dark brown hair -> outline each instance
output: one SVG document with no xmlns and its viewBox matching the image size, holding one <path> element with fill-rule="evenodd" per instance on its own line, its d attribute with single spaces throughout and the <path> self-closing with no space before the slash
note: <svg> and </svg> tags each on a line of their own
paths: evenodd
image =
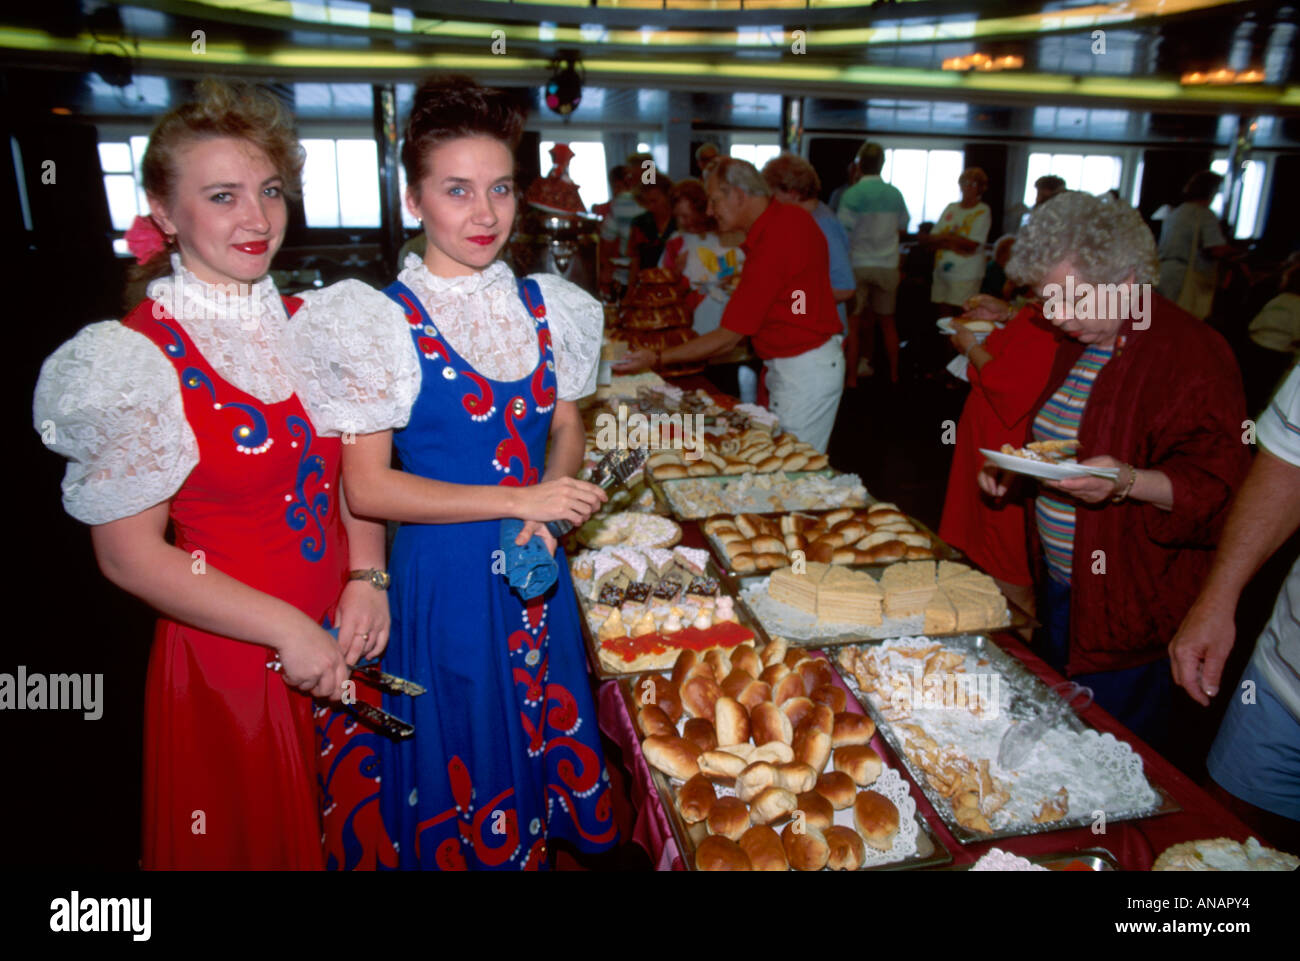
<svg viewBox="0 0 1300 961">
<path fill-rule="evenodd" d="M 289 197 L 299 196 L 305 152 L 298 141 L 291 115 L 271 92 L 248 83 L 208 78 L 199 83 L 194 100 L 178 106 L 163 116 L 153 129 L 141 164 L 142 182 L 146 194 L 169 206 L 173 202 L 176 183 L 179 177 L 178 154 L 193 143 L 208 139 L 227 137 L 242 139 L 263 151 L 283 181 L 282 190 Z M 170 272 L 170 254 L 175 248 L 175 238 L 169 238 L 167 247 L 142 264 L 133 265 L 128 272 L 125 308 L 130 310 L 144 298 L 148 282 Z"/>
<path fill-rule="evenodd" d="M 418 196 L 419 185 L 425 174 L 428 156 L 433 149 L 447 141 L 470 136 L 491 137 L 504 143 L 513 154 L 522 136 L 525 112 L 521 104 L 505 91 L 481 86 L 465 75 L 428 77 L 415 92 L 412 108 L 405 126 L 401 157 L 409 188 Z"/>
<path fill-rule="evenodd" d="M 676 182 L 671 189 L 669 195 L 671 203 L 675 206 L 680 200 L 685 200 L 701 220 L 706 231 L 712 231 L 717 229 L 716 221 L 707 214 L 708 204 L 708 197 L 703 185 L 699 180 L 692 178 L 685 178 Z"/>
</svg>

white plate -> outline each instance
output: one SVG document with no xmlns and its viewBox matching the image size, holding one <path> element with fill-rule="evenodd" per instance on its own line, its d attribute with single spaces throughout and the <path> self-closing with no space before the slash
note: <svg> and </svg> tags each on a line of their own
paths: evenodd
<svg viewBox="0 0 1300 961">
<path fill-rule="evenodd" d="M 1087 467 L 1074 463 L 1057 464 L 1035 461 L 1020 457 L 986 449 L 980 449 L 981 453 L 999 467 L 1012 472 L 1045 479 L 1059 480 L 1069 478 L 1093 476 L 1115 480 L 1118 476 L 1118 468 Z"/>
<path fill-rule="evenodd" d="M 943 317 L 937 321 L 936 326 L 941 333 L 947 336 L 952 336 L 957 332 L 953 324 L 953 318 L 949 317 Z M 988 336 L 990 332 L 983 332 L 973 331 L 977 343 L 983 343 Z"/>
</svg>

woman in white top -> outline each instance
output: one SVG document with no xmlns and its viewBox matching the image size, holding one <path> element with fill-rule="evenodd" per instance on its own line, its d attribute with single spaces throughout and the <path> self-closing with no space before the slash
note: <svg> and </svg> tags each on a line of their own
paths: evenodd
<svg viewBox="0 0 1300 961">
<path fill-rule="evenodd" d="M 932 281 L 931 301 L 937 306 L 940 316 L 961 314 L 968 299 L 978 293 L 984 275 L 985 261 L 983 250 L 991 225 L 991 210 L 981 199 L 988 186 L 987 176 L 981 168 L 968 168 L 960 175 L 958 183 L 963 199 L 946 206 L 931 233 L 923 237 L 923 242 L 937 251 Z"/>
<path fill-rule="evenodd" d="M 408 209 L 422 220 L 428 241 L 424 259 L 410 255 L 396 282 L 382 294 L 355 282 L 309 298 L 297 330 L 298 357 L 308 375 L 308 405 L 324 430 L 344 433 L 344 473 L 360 514 L 403 522 L 393 544 L 393 635 L 387 669 L 425 685 L 430 693 L 401 705 L 418 729 L 414 739 L 382 748 L 380 807 L 402 868 L 535 870 L 546 863 L 548 838 L 561 837 L 587 850 L 607 849 L 616 839 L 570 572 L 544 521 L 584 522 L 606 497 L 599 487 L 574 479 L 583 459 L 584 429 L 575 401 L 594 390 L 604 322 L 601 305 L 577 287 L 551 274 L 519 280 L 496 257 L 510 235 L 516 208 L 513 152 L 522 132 L 522 110 L 501 91 L 483 89 L 464 77 L 428 81 L 417 90 L 403 146 Z M 508 521 L 517 518 L 516 548 L 539 537 L 559 563 L 558 581 L 527 601 L 507 583 Z M 390 467 L 395 448 L 402 468 Z"/>
<path fill-rule="evenodd" d="M 90 526 L 96 557 L 106 578 L 159 610 L 146 687 L 142 865 L 147 868 L 278 869 L 323 867 L 311 695 L 339 697 L 350 662 L 382 652 L 388 628 L 387 597 L 369 583 L 348 580 L 348 568 L 383 568 L 383 527 L 351 518 L 339 480 L 340 442 L 319 436 L 297 397 L 294 373 L 282 352 L 296 298 L 281 298 L 267 273 L 287 227 L 286 195 L 298 190 L 303 158 L 289 118 L 272 95 L 254 88 L 205 81 L 197 99 L 164 115 L 151 136 L 141 170 L 153 217 L 138 218 L 127 239 L 140 262 L 128 318 L 89 325 L 46 360 L 35 392 L 34 420 L 46 443 L 69 460 L 62 489 L 68 513 Z M 342 627 L 338 644 L 320 626 L 327 615 Z M 278 656 L 280 675 L 267 669 Z"/>
</svg>

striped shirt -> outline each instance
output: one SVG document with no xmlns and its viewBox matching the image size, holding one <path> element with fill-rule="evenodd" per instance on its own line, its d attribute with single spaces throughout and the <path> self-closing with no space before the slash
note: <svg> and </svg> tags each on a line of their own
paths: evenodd
<svg viewBox="0 0 1300 961">
<path fill-rule="evenodd" d="M 1098 374 L 1113 354 L 1114 348 L 1093 345 L 1086 348 L 1060 387 L 1038 412 L 1033 425 L 1035 441 L 1076 439 L 1092 386 Z M 1036 499 L 1036 520 L 1049 575 L 1063 585 L 1070 585 L 1075 528 L 1075 502 L 1071 499 L 1057 497 L 1041 489 Z"/>
</svg>

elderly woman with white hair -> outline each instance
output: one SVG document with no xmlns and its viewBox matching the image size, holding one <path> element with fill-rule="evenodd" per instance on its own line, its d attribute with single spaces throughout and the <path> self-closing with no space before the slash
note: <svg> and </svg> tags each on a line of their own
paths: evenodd
<svg viewBox="0 0 1300 961">
<path fill-rule="evenodd" d="M 1240 375 L 1228 344 L 1207 325 L 1151 290 L 1156 266 L 1154 238 L 1133 208 L 1069 191 L 1038 208 L 1018 236 L 1007 275 L 1042 292 L 1046 316 L 1065 336 L 1024 441 L 1076 441 L 1080 465 L 1117 469 L 1117 477 L 1088 476 L 1041 482 L 1027 526 L 1041 576 L 1040 617 L 1045 623 L 1047 661 L 1095 691 L 1096 701 L 1155 747 L 1166 737 L 1172 687 L 1166 649 L 1206 575 L 1229 502 L 1251 460 L 1242 434 L 1245 409 Z M 985 492 L 997 498 L 1008 493 L 1008 478 L 987 464 L 978 479 Z"/>
</svg>

